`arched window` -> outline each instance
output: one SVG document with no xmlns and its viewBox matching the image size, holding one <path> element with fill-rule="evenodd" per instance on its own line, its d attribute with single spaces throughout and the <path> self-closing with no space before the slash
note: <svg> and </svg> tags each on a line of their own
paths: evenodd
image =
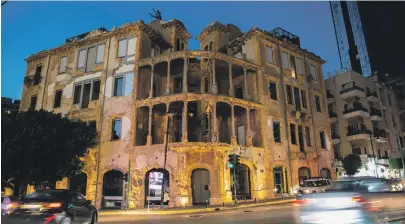
<svg viewBox="0 0 405 224">
<path fill-rule="evenodd" d="M 326 178 L 330 179 L 331 177 L 331 173 L 329 169 L 328 168 L 324 168 L 320 170 L 320 176 Z"/>
<path fill-rule="evenodd" d="M 310 172 L 309 168 L 305 167 L 301 167 L 302 168 L 299 168 L 298 172 L 299 184 L 301 187 L 304 183 L 304 181 L 310 178 Z"/>
</svg>

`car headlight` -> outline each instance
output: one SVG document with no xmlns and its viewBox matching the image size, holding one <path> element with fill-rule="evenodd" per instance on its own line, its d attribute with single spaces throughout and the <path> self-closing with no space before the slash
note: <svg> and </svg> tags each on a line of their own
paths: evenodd
<svg viewBox="0 0 405 224">
<path fill-rule="evenodd" d="M 310 190 L 308 189 L 304 191 L 306 192 L 305 193 L 309 194 L 310 192 Z"/>
<path fill-rule="evenodd" d="M 293 194 L 297 194 L 298 191 L 295 189 L 294 191 L 293 189 Z"/>
</svg>

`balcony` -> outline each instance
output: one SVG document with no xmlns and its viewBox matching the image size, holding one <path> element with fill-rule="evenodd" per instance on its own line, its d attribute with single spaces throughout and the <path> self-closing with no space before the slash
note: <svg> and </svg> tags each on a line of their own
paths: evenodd
<svg viewBox="0 0 405 224">
<path fill-rule="evenodd" d="M 348 141 L 365 140 L 369 140 L 371 131 L 366 128 L 364 124 L 360 123 L 359 124 L 349 125 L 347 128 L 347 139 Z"/>
<path fill-rule="evenodd" d="M 329 117 L 330 123 L 334 123 L 337 122 L 337 114 L 332 111 L 328 111 L 329 115 Z"/>
<path fill-rule="evenodd" d="M 367 94 L 366 92 L 367 98 L 367 100 L 370 102 L 374 103 L 378 103 L 379 101 L 379 99 L 376 91 L 372 91 L 368 89 L 367 90 Z"/>
<path fill-rule="evenodd" d="M 331 94 L 328 90 L 326 96 L 327 94 L 327 103 L 329 104 L 334 102 L 334 96 L 335 95 Z"/>
<path fill-rule="evenodd" d="M 335 145 L 340 143 L 340 136 L 332 132 L 332 144 Z"/>
<path fill-rule="evenodd" d="M 385 130 L 383 129 L 381 129 L 374 127 L 373 130 L 374 137 L 376 142 L 380 143 L 384 143 L 387 142 L 387 134 Z"/>
<path fill-rule="evenodd" d="M 349 87 L 342 87 L 342 90 L 340 92 L 341 96 L 340 94 L 341 99 L 345 100 L 348 99 L 356 97 L 362 98 L 365 97 L 365 92 L 363 88 L 356 86 L 351 86 Z"/>
<path fill-rule="evenodd" d="M 380 121 L 384 120 L 382 116 L 381 110 L 371 107 L 370 108 L 370 119 L 373 121 Z"/>
<path fill-rule="evenodd" d="M 344 105 L 343 118 L 346 119 L 347 119 L 360 116 L 364 118 L 367 117 L 369 117 L 369 113 L 367 109 L 363 107 L 361 103 L 359 102 L 355 102 L 353 103 L 352 103 Z"/>
</svg>

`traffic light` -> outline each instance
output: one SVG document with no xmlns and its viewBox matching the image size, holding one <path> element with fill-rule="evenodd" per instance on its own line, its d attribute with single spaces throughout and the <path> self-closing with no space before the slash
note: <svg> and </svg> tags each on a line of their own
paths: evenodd
<svg viewBox="0 0 405 224">
<path fill-rule="evenodd" d="M 239 166 L 240 162 L 240 156 L 235 154 L 234 155 L 234 164 L 237 168 Z"/>
<path fill-rule="evenodd" d="M 234 165 L 234 159 L 233 155 L 228 155 L 228 165 L 231 169 L 234 168 L 235 163 Z"/>
</svg>

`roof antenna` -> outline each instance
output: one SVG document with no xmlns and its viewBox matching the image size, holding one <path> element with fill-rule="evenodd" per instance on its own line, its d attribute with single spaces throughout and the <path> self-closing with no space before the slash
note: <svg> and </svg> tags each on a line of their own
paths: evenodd
<svg viewBox="0 0 405 224">
<path fill-rule="evenodd" d="M 162 22 L 162 18 L 160 10 L 157 10 L 157 11 L 153 8 L 152 8 L 154 12 L 154 15 L 150 13 L 149 14 L 150 16 L 158 20 L 161 20 Z"/>
</svg>

